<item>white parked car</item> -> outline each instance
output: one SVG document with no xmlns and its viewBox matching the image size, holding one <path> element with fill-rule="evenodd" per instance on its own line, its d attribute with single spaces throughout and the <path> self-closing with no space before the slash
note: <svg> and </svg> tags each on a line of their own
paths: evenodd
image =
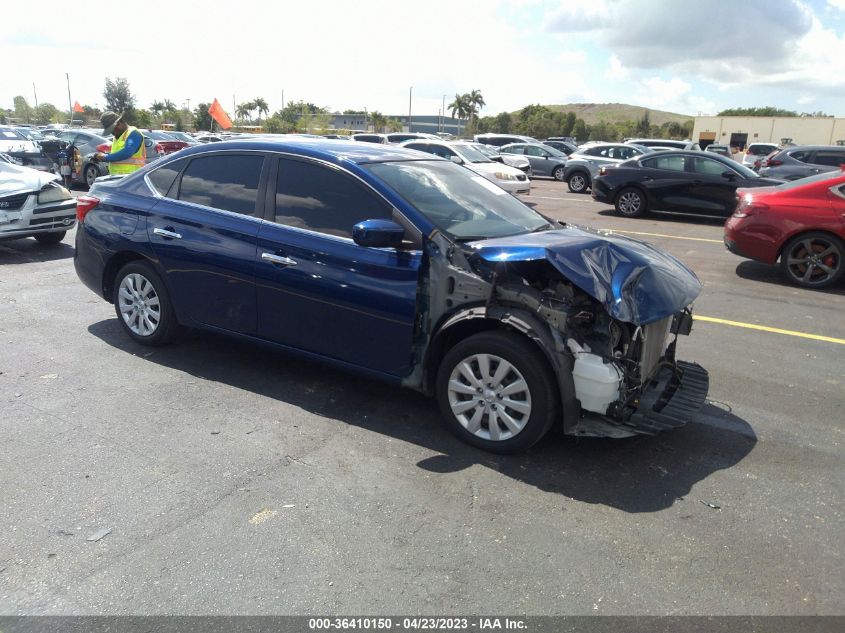
<svg viewBox="0 0 845 633">
<path fill-rule="evenodd" d="M 745 166 L 756 170 L 760 168 L 763 160 L 771 153 L 779 149 L 779 145 L 772 143 L 750 143 L 747 147 L 741 161 Z"/>
<path fill-rule="evenodd" d="M 58 244 L 65 236 L 67 231 L 73 228 L 76 222 L 76 201 L 69 191 L 59 183 L 60 179 L 57 175 L 10 163 L 5 160 L 0 160 L 0 240 L 34 237 L 41 244 Z"/>
<path fill-rule="evenodd" d="M 472 142 L 474 143 L 466 143 L 492 160 L 519 169 L 530 178 L 532 174 L 530 161 L 524 156 L 512 154 L 505 154 L 500 152 L 497 146 L 486 144 Z"/>
<path fill-rule="evenodd" d="M 512 193 L 530 193 L 530 180 L 524 172 L 518 169 L 492 160 L 483 153 L 472 147 L 473 143 L 420 140 L 412 140 L 401 143 L 402 147 L 432 154 L 462 165 L 497 185 L 506 191 Z"/>
</svg>

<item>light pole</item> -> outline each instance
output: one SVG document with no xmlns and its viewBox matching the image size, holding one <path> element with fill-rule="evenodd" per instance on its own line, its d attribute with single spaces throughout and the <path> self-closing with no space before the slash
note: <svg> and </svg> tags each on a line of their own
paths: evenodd
<svg viewBox="0 0 845 633">
<path fill-rule="evenodd" d="M 413 86 L 410 87 L 409 96 L 409 105 L 408 128 L 408 132 L 411 132 L 411 127 L 412 105 L 412 98 Z"/>
<path fill-rule="evenodd" d="M 442 100 L 442 110 L 441 108 L 442 116 L 442 129 L 441 131 L 445 132 L 445 99 L 446 95 L 444 94 L 443 93 Z"/>
</svg>

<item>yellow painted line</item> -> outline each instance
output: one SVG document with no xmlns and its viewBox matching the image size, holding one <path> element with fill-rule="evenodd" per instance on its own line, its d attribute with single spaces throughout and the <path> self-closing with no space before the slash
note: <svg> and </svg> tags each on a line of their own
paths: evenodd
<svg viewBox="0 0 845 633">
<path fill-rule="evenodd" d="M 617 233 L 666 238 L 705 242 L 723 244 L 723 240 L 690 237 L 653 233 L 612 229 L 605 229 Z"/>
<path fill-rule="evenodd" d="M 792 336 L 838 344 L 845 345 L 845 339 L 831 337 L 770 327 L 761 325 L 734 321 L 718 318 L 699 315 L 692 315 L 695 321 L 709 322 L 714 323 L 750 329 L 772 333 Z"/>
</svg>

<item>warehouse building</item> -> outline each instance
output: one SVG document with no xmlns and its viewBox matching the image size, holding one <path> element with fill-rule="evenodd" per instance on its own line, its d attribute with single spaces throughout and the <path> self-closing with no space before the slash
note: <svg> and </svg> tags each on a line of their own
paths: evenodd
<svg viewBox="0 0 845 633">
<path fill-rule="evenodd" d="M 740 152 L 750 144 L 756 142 L 766 142 L 784 145 L 788 144 L 811 145 L 845 145 L 845 118 L 823 117 L 788 117 L 700 116 L 695 118 L 692 139 L 704 149 L 708 145 L 714 143 L 728 145 Z"/>
</svg>

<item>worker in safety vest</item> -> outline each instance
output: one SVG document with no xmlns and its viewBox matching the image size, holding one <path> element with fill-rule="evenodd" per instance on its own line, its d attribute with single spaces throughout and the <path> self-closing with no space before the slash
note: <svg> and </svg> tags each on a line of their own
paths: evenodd
<svg viewBox="0 0 845 633">
<path fill-rule="evenodd" d="M 107 111 L 101 116 L 100 120 L 103 127 L 103 136 L 114 135 L 114 139 L 111 146 L 111 152 L 107 154 L 100 152 L 96 153 L 94 157 L 95 161 L 104 161 L 109 163 L 109 171 L 111 175 L 129 175 L 146 164 L 146 153 L 143 135 L 137 128 L 127 125 L 122 119 L 123 114 Z"/>
</svg>

